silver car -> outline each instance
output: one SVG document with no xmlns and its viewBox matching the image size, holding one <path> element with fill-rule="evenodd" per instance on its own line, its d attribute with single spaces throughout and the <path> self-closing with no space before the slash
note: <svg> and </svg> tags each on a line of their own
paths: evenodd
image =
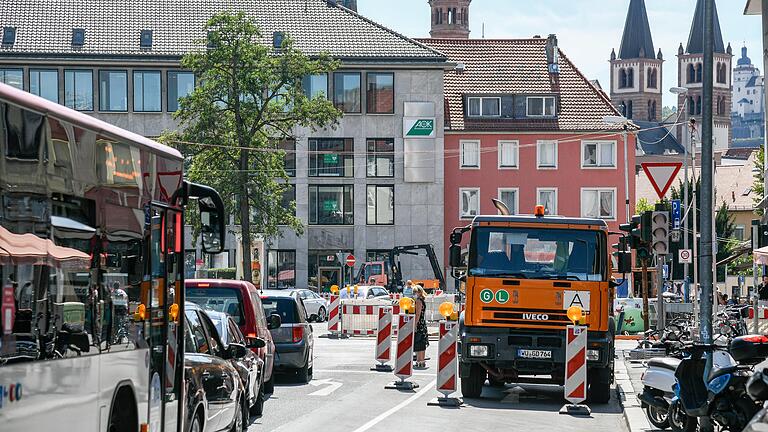
<svg viewBox="0 0 768 432">
<path fill-rule="evenodd" d="M 329 308 L 329 302 L 318 294 L 308 289 L 295 289 L 290 291 L 296 294 L 302 299 L 308 315 L 316 315 L 319 323 L 327 320 Z"/>
<path fill-rule="evenodd" d="M 266 290 L 261 293 L 262 305 L 267 316 L 275 314 L 281 317 L 281 327 L 270 330 L 276 347 L 275 369 L 284 372 L 294 372 L 301 383 L 307 383 L 312 379 L 314 354 L 314 339 L 312 326 L 308 322 L 308 318 L 317 318 L 314 314 L 309 316 L 300 297 L 296 294 L 285 291 L 272 291 Z"/>
</svg>

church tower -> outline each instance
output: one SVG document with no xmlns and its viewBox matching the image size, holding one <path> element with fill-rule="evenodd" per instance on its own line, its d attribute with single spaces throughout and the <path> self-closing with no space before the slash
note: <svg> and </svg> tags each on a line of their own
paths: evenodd
<svg viewBox="0 0 768 432">
<path fill-rule="evenodd" d="M 610 84 L 610 94 L 613 104 L 626 118 L 641 121 L 661 122 L 662 106 L 662 69 L 663 57 L 661 51 L 656 52 L 653 43 L 646 9 L 644 0 L 631 0 L 626 20 L 618 56 L 613 49 L 610 58 L 611 75 Z"/>
<path fill-rule="evenodd" d="M 686 118 L 694 118 L 701 125 L 702 101 L 703 62 L 704 26 L 704 0 L 697 0 L 696 7 L 686 48 L 681 43 L 678 49 L 678 86 L 687 88 L 687 94 L 678 95 L 678 110 L 686 110 Z M 713 130 L 713 146 L 716 151 L 724 151 L 730 146 L 731 138 L 732 60 L 732 49 L 730 45 L 724 46 L 717 10 L 715 5 L 714 17 L 713 112 L 714 125 Z M 679 127 L 678 132 L 678 141 L 690 147 L 690 138 L 686 128 Z M 697 138 L 697 150 L 701 146 Z"/>
<path fill-rule="evenodd" d="M 431 24 L 430 37 L 435 38 L 443 38 L 466 39 L 469 37 L 469 6 L 472 0 L 428 0 L 431 10 Z"/>
</svg>

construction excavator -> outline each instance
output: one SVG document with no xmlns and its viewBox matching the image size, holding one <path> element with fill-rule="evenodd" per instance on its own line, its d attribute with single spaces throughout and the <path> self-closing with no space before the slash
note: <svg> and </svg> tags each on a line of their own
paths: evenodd
<svg viewBox="0 0 768 432">
<path fill-rule="evenodd" d="M 397 246 L 389 251 L 387 260 L 367 262 L 362 264 L 355 278 L 355 283 L 369 285 L 376 285 L 383 286 L 391 292 L 396 293 L 402 292 L 405 284 L 402 273 L 399 259 L 401 255 L 426 257 L 429 261 L 434 275 L 434 279 L 419 279 L 409 278 L 413 283 L 422 285 L 428 293 L 437 290 L 445 291 L 446 283 L 432 244 Z"/>
</svg>

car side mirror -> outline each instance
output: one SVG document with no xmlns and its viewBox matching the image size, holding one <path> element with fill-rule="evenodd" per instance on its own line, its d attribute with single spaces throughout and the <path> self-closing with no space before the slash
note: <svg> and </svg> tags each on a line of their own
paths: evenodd
<svg viewBox="0 0 768 432">
<path fill-rule="evenodd" d="M 449 248 L 449 263 L 451 267 L 464 267 L 464 265 L 461 254 L 461 246 L 457 244 L 452 244 Z"/>
<path fill-rule="evenodd" d="M 259 349 L 264 347 L 266 346 L 266 342 L 264 339 L 257 337 L 253 338 L 249 338 L 246 345 L 247 348 L 255 349 Z"/>
<path fill-rule="evenodd" d="M 227 347 L 230 358 L 235 358 L 237 359 L 245 357 L 247 354 L 247 350 L 246 346 L 238 343 L 230 343 Z"/>
<path fill-rule="evenodd" d="M 268 319 L 268 329 L 271 330 L 277 329 L 282 325 L 281 318 L 278 314 L 271 314 Z"/>
</svg>

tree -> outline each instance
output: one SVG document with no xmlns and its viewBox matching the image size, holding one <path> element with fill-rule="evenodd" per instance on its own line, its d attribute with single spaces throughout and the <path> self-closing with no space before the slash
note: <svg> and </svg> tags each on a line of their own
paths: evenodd
<svg viewBox="0 0 768 432">
<path fill-rule="evenodd" d="M 637 214 L 641 214 L 645 212 L 646 211 L 653 211 L 655 207 L 654 204 L 649 203 L 649 201 L 645 198 L 641 198 L 641 199 L 637 201 L 636 206 L 635 213 Z"/>
<path fill-rule="evenodd" d="M 735 229 L 734 217 L 729 214 L 727 205 L 724 200 L 716 212 L 715 219 L 715 227 L 717 235 L 717 246 L 716 263 L 728 257 L 735 246 L 734 242 L 732 241 Z M 725 280 L 725 266 L 717 267 L 717 280 Z"/>
<path fill-rule="evenodd" d="M 753 201 L 755 205 L 754 213 L 761 217 L 765 211 L 757 206 L 762 200 L 764 196 L 764 149 L 761 145 L 756 154 L 754 164 L 754 180 L 752 189 Z"/>
<path fill-rule="evenodd" d="M 341 114 L 323 94 L 309 99 L 302 87 L 302 79 L 308 76 L 328 73 L 339 65 L 325 53 L 311 59 L 296 49 L 290 37 L 285 36 L 279 50 L 259 43 L 262 35 L 256 24 L 243 13 L 225 12 L 212 17 L 206 24 L 208 49 L 190 53 L 182 59 L 182 67 L 195 73 L 199 84 L 190 95 L 181 99 L 179 109 L 174 116 L 180 123 L 181 131 L 164 135 L 164 140 L 177 145 L 187 158 L 187 172 L 190 179 L 213 186 L 222 193 L 228 210 L 237 215 L 236 222 L 241 226 L 243 257 L 242 263 L 245 280 L 251 281 L 251 236 L 257 233 L 270 237 L 280 234 L 279 225 L 287 225 L 298 233 L 303 233 L 303 226 L 294 214 L 295 203 L 283 206 L 283 197 L 289 188 L 281 143 L 291 138 L 296 127 L 316 129 L 335 125 Z"/>
</svg>

